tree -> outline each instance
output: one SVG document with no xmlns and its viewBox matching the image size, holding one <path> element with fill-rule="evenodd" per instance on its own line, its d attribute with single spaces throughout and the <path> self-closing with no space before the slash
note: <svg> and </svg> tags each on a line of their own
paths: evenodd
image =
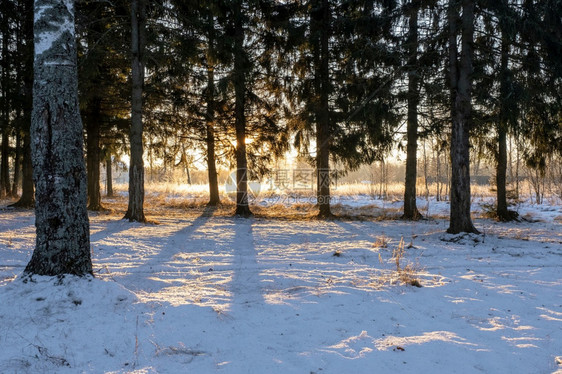
<svg viewBox="0 0 562 374">
<path fill-rule="evenodd" d="M 86 3 L 80 11 L 86 14 L 82 17 L 89 23 L 84 32 L 84 38 L 85 51 L 81 54 L 85 57 L 80 60 L 79 85 L 81 91 L 80 95 L 83 119 L 85 125 L 86 141 L 86 149 L 88 209 L 94 211 L 102 210 L 100 186 L 100 142 L 103 110 L 102 105 L 103 96 L 108 92 L 106 85 L 112 81 L 102 74 L 108 70 L 104 58 L 104 45 L 101 39 L 107 25 L 103 12 L 104 3 Z"/>
<path fill-rule="evenodd" d="M 234 57 L 233 78 L 233 82 L 235 93 L 235 122 L 236 144 L 235 155 L 236 153 L 236 186 L 237 186 L 235 215 L 246 217 L 250 217 L 252 213 L 249 207 L 248 190 L 248 171 L 246 151 L 246 117 L 245 112 L 246 106 L 246 76 L 248 71 L 249 65 L 248 57 L 244 48 L 245 33 L 244 30 L 244 19 L 245 15 L 242 8 L 242 0 L 237 0 L 232 3 L 233 10 L 232 14 L 234 33 L 234 42 L 233 53 Z"/>
<path fill-rule="evenodd" d="M 3 0 L 1 4 L 3 9 L 1 18 L 0 29 L 2 38 L 1 53 L 1 75 L 0 84 L 2 97 L 0 115 L 2 140 L 0 144 L 0 199 L 11 195 L 9 168 L 9 138 L 12 126 L 10 114 L 13 104 L 11 97 L 13 96 L 13 82 L 11 78 L 11 74 L 13 54 L 10 50 L 11 48 L 13 34 L 11 29 L 13 26 L 13 19 L 10 19 L 10 15 L 15 13 L 13 2 Z"/>
<path fill-rule="evenodd" d="M 395 51 L 387 46 L 394 43 L 389 36 L 392 25 L 392 8 L 395 2 L 377 1 L 342 2 L 331 0 L 312 0 L 297 3 L 287 30 L 287 43 L 289 50 L 283 57 L 294 78 L 287 93 L 296 114 L 289 122 L 295 134 L 295 145 L 304 156 L 310 154 L 311 144 L 316 146 L 314 161 L 317 171 L 317 205 L 319 209 L 318 218 L 331 217 L 330 201 L 331 197 L 330 187 L 333 182 L 331 164 L 341 163 L 351 170 L 358 168 L 362 164 L 381 159 L 392 138 L 390 129 L 397 123 L 392 96 L 392 83 L 397 67 Z"/>
<path fill-rule="evenodd" d="M 472 121 L 472 105 L 471 101 L 474 22 L 474 9 L 475 5 L 473 0 L 450 0 L 448 12 L 449 30 L 449 71 L 450 81 L 452 129 L 450 146 L 451 170 L 450 225 L 447 232 L 455 234 L 461 232 L 478 233 L 472 222 L 470 211 L 471 200 L 470 185 L 470 159 L 469 138 Z M 460 59 L 458 55 L 457 36 L 459 19 L 461 31 L 461 46 Z M 462 3 L 462 17 L 458 15 L 458 2 Z"/>
<path fill-rule="evenodd" d="M 556 153 L 560 154 L 562 147 L 562 23 L 560 16 L 562 9 L 562 2 L 555 0 L 548 0 L 543 2 L 523 1 L 524 13 L 521 30 L 521 38 L 523 46 L 521 75 L 517 78 L 525 82 L 524 95 L 521 106 L 520 134 L 524 140 L 524 148 L 523 153 L 527 167 L 535 174 L 531 179 L 535 189 L 536 199 L 539 204 L 542 200 L 540 189 L 540 180 L 544 178 L 549 157 Z"/>
<path fill-rule="evenodd" d="M 330 208 L 330 143 L 331 139 L 330 134 L 330 118 L 329 97 L 331 90 L 329 66 L 330 60 L 329 42 L 331 27 L 331 12 L 329 0 L 320 0 L 318 4 L 314 4 L 315 9 L 311 15 L 311 25 L 312 33 L 318 35 L 318 39 L 315 42 L 316 48 L 314 58 L 316 62 L 316 92 L 319 93 L 319 100 L 317 109 L 316 132 L 316 150 L 317 186 L 317 202 L 319 210 L 319 218 L 329 218 L 332 214 Z"/>
<path fill-rule="evenodd" d="M 496 215 L 499 220 L 504 221 L 512 220 L 517 218 L 517 212 L 508 210 L 507 195 L 507 168 L 508 164 L 507 151 L 507 137 L 509 130 L 513 128 L 517 122 L 518 110 L 518 95 L 516 94 L 514 78 L 511 70 L 510 53 L 512 46 L 512 40 L 516 40 L 515 30 L 516 14 L 511 10 L 507 0 L 493 2 L 495 12 L 498 19 L 498 25 L 500 33 L 500 50 L 499 73 L 498 113 L 496 121 L 497 151 L 495 152 L 496 158 Z"/>
<path fill-rule="evenodd" d="M 215 31 L 215 23 L 213 14 L 209 11 L 207 15 L 208 22 L 207 43 L 207 51 L 206 60 L 207 66 L 206 109 L 206 136 L 207 162 L 209 185 L 209 206 L 215 206 L 220 203 L 220 199 L 218 187 L 218 178 L 216 166 L 215 145 L 215 82 L 214 73 L 216 56 L 214 52 L 216 40 Z"/>
<path fill-rule="evenodd" d="M 74 21 L 74 0 L 36 0 L 34 29 L 35 39 L 35 52 L 32 125 L 31 129 L 33 172 L 36 189 L 36 246 L 31 259 L 25 270 L 26 274 L 53 275 L 69 274 L 82 275 L 92 274 L 92 264 L 90 254 L 89 223 L 87 210 L 86 177 L 84 161 L 82 127 L 78 103 L 77 62 Z"/>
<path fill-rule="evenodd" d="M 132 56 L 132 100 L 131 123 L 129 140 L 130 144 L 129 187 L 129 196 L 128 209 L 124 218 L 129 219 L 131 221 L 146 222 L 144 211 L 144 173 L 143 150 L 143 138 L 142 99 L 144 76 L 144 58 L 146 39 L 146 0 L 133 0 L 131 3 L 131 34 L 132 40 L 131 44 Z"/>
<path fill-rule="evenodd" d="M 418 70 L 418 16 L 420 9 L 420 0 L 411 0 L 407 9 L 409 18 L 408 23 L 407 49 L 408 57 L 408 85 L 407 108 L 407 153 L 405 177 L 404 208 L 403 219 L 416 220 L 422 217 L 416 206 L 417 158 L 418 120 L 419 86 L 420 73 Z"/>
<path fill-rule="evenodd" d="M 128 7 L 122 2 L 94 2 L 77 2 L 77 22 L 80 104 L 83 122 L 85 126 L 86 148 L 86 160 L 88 180 L 88 209 L 95 211 L 102 210 L 100 183 L 100 163 L 105 160 L 102 156 L 102 147 L 115 150 L 115 145 L 110 143 L 124 143 L 122 132 L 116 132 L 114 128 L 130 115 L 130 100 L 128 96 L 126 80 L 131 67 L 129 37 L 129 23 L 124 21 L 129 13 Z"/>
<path fill-rule="evenodd" d="M 34 56 L 33 41 L 34 37 L 33 24 L 33 0 L 25 0 L 20 3 L 21 7 L 18 12 L 22 17 L 20 26 L 22 35 L 17 47 L 20 51 L 20 57 L 22 61 L 20 74 L 22 82 L 21 83 L 23 94 L 20 104 L 22 113 L 21 118 L 21 132 L 23 133 L 22 166 L 22 193 L 20 199 L 12 206 L 22 208 L 32 208 L 35 204 L 35 194 L 33 178 L 33 170 L 31 156 L 31 141 L 30 134 L 32 103 L 33 77 L 33 64 Z"/>
</svg>

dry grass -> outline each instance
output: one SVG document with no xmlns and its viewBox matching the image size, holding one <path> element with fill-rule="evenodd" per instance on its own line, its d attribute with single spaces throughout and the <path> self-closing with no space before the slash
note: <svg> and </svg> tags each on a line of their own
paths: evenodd
<svg viewBox="0 0 562 374">
<path fill-rule="evenodd" d="M 391 239 L 383 235 L 384 236 L 379 236 L 373 245 L 372 245 L 374 248 L 383 249 L 387 248 L 389 243 L 390 243 Z"/>
<path fill-rule="evenodd" d="M 411 263 L 404 265 L 403 262 L 405 251 L 405 245 L 403 237 L 402 237 L 397 247 L 393 251 L 392 259 L 396 266 L 396 272 L 401 283 L 408 285 L 419 287 L 422 287 L 417 275 L 419 271 L 418 267 Z"/>
<path fill-rule="evenodd" d="M 391 183 L 386 186 L 386 194 L 383 198 L 381 207 L 379 198 L 380 184 L 355 183 L 335 186 L 331 191 L 334 199 L 332 206 L 332 211 L 337 218 L 348 220 L 386 220 L 399 219 L 402 214 L 402 207 L 391 203 L 403 200 L 403 183 Z M 208 184 L 185 184 L 160 182 L 162 183 L 146 183 L 145 212 L 146 216 L 157 215 L 183 215 L 200 212 L 206 206 L 208 199 Z M 274 219 L 283 219 L 306 220 L 313 219 L 318 212 L 315 202 L 314 190 L 289 190 L 279 191 L 269 190 L 265 184 L 256 201 L 250 203 L 255 216 Z M 105 214 L 123 215 L 127 205 L 126 197 L 128 188 L 127 184 L 116 184 L 114 188 L 116 198 L 104 199 L 103 204 L 108 210 Z M 235 209 L 233 196 L 226 193 L 223 185 L 218 185 L 222 203 L 212 214 L 217 215 L 231 215 Z M 496 196 L 490 186 L 472 185 L 473 199 L 492 199 Z M 377 200 L 379 204 L 370 204 L 352 207 L 339 200 L 358 196 L 369 197 Z M 422 213 L 436 219 L 445 219 L 449 217 L 433 211 L 429 200 L 427 204 L 423 203 L 418 207 Z M 418 192 L 422 197 L 426 192 L 424 183 L 418 183 Z M 437 189 L 436 184 L 430 184 L 429 189 L 430 196 L 435 196 Z M 520 187 L 521 192 L 530 191 L 527 184 L 523 182 Z M 486 217 L 488 212 L 474 212 L 474 217 L 479 216 Z M 527 195 L 521 195 L 520 199 L 528 199 Z M 443 194 L 446 190 L 442 189 L 442 198 L 448 199 Z"/>
</svg>

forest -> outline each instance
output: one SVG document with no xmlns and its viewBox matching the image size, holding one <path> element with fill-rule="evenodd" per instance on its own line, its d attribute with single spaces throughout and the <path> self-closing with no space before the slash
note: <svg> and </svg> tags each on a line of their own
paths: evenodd
<svg viewBox="0 0 562 374">
<path fill-rule="evenodd" d="M 178 372 L 367 373 L 378 363 L 382 372 L 562 372 L 562 354 L 552 341 L 561 338 L 562 229 L 562 0 L 0 0 L 0 327 L 0 372 L 174 373 Z M 80 339 L 81 328 L 91 336 L 91 347 Z"/>
</svg>

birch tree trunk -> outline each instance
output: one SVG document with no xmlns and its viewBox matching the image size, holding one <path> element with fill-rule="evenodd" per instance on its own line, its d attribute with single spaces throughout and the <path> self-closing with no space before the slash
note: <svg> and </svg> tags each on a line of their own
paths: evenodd
<svg viewBox="0 0 562 374">
<path fill-rule="evenodd" d="M 24 272 L 28 274 L 53 275 L 70 274 L 81 275 L 92 274 L 92 266 L 90 254 L 89 223 L 86 202 L 86 175 L 83 150 L 82 124 L 79 112 L 73 0 L 35 0 L 35 50 L 31 144 L 34 180 L 36 185 L 36 246 L 31 259 Z"/>
</svg>

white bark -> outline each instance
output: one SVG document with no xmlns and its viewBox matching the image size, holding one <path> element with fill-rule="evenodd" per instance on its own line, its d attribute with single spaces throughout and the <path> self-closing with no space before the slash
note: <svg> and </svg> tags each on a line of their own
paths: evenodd
<svg viewBox="0 0 562 374">
<path fill-rule="evenodd" d="M 86 178 L 83 151 L 82 125 L 79 113 L 75 38 L 74 29 L 74 0 L 36 0 L 34 25 L 35 47 L 32 123 L 31 128 L 31 141 L 34 182 L 36 186 L 36 247 L 31 260 L 24 272 L 45 275 L 75 274 L 77 275 L 92 274 L 89 237 L 89 224 L 86 206 Z"/>
</svg>

